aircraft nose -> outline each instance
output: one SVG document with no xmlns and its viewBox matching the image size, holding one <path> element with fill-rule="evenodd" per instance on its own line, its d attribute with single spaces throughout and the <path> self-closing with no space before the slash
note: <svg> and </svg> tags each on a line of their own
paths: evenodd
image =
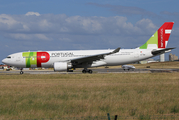
<svg viewBox="0 0 179 120">
<path fill-rule="evenodd" d="M 6 64 L 6 59 L 4 59 L 3 58 L 2 63 Z"/>
</svg>

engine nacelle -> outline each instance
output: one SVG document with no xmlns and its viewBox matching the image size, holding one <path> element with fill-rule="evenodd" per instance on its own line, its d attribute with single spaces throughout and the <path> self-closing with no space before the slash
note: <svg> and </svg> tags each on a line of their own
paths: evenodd
<svg viewBox="0 0 179 120">
<path fill-rule="evenodd" d="M 72 67 L 73 66 L 69 63 L 65 62 L 56 62 L 52 65 L 54 66 L 54 71 L 66 71 L 67 69 Z"/>
</svg>

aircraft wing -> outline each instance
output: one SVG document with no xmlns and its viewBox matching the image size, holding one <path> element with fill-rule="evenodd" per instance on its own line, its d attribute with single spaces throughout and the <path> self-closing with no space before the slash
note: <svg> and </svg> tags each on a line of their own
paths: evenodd
<svg viewBox="0 0 179 120">
<path fill-rule="evenodd" d="M 164 48 L 166 49 L 157 50 L 153 50 L 152 53 L 154 55 L 159 55 L 164 53 L 169 52 L 173 49 L 176 49 L 174 48 Z"/>
<path fill-rule="evenodd" d="M 72 59 L 70 60 L 72 64 L 77 65 L 75 64 L 88 63 L 93 63 L 91 62 L 95 61 L 102 59 L 105 59 L 103 58 L 107 55 L 113 54 L 119 52 L 120 48 L 120 47 L 111 52 L 99 54 L 93 55 L 91 55 L 83 57 Z"/>
</svg>

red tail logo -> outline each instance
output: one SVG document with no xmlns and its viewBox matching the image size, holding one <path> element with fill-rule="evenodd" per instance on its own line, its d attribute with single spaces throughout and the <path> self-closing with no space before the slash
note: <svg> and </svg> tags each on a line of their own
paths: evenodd
<svg viewBox="0 0 179 120">
<path fill-rule="evenodd" d="M 174 22 L 165 22 L 158 30 L 158 48 L 166 48 L 169 38 L 170 34 L 171 33 Z"/>
</svg>

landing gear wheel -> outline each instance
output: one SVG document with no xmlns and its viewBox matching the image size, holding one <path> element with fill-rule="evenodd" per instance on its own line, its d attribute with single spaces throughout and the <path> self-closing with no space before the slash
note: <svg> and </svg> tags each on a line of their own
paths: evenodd
<svg viewBox="0 0 179 120">
<path fill-rule="evenodd" d="M 20 74 L 23 74 L 25 72 L 21 71 L 20 70 Z"/>
<path fill-rule="evenodd" d="M 92 70 L 88 70 L 88 73 L 92 74 L 93 71 Z"/>
<path fill-rule="evenodd" d="M 84 68 L 84 70 L 82 70 L 82 73 L 86 73 L 87 72 Z"/>
<path fill-rule="evenodd" d="M 22 68 L 19 69 L 21 70 L 20 73 L 21 74 L 25 73 L 22 71 L 24 69 Z"/>
<path fill-rule="evenodd" d="M 86 69 L 84 69 L 83 68 L 82 73 L 87 73 L 87 72 L 91 74 L 93 73 L 93 71 L 89 69 L 90 70 Z"/>
</svg>

